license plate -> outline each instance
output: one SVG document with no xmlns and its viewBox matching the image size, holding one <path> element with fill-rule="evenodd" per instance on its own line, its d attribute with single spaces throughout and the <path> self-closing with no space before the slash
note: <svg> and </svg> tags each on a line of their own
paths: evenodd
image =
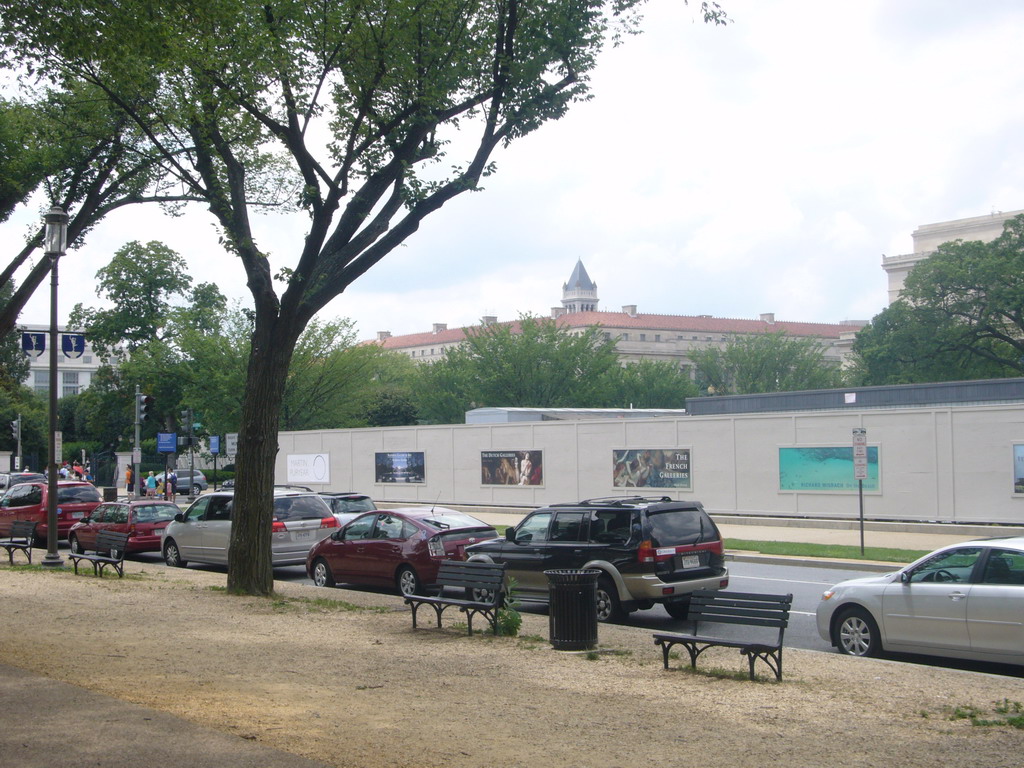
<svg viewBox="0 0 1024 768">
<path fill-rule="evenodd" d="M 74 519 L 79 519 L 83 518 L 85 513 L 83 512 L 72 512 L 70 516 Z"/>
<path fill-rule="evenodd" d="M 700 568 L 700 560 L 699 556 L 694 554 L 695 555 L 681 555 L 681 568 L 686 569 Z"/>
<path fill-rule="evenodd" d="M 312 531 L 299 531 L 294 533 L 294 540 L 308 540 L 313 538 L 313 534 Z"/>
</svg>

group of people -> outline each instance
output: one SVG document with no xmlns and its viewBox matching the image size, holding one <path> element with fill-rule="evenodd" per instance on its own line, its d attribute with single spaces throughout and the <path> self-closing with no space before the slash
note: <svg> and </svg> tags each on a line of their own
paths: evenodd
<svg viewBox="0 0 1024 768">
<path fill-rule="evenodd" d="M 166 477 L 166 482 L 164 475 L 156 476 L 153 471 L 149 471 L 145 477 L 140 479 L 139 486 L 139 495 L 162 498 L 173 499 L 177 493 L 177 474 L 172 470 Z M 126 489 L 130 495 L 135 493 L 135 482 L 134 469 L 130 464 L 126 470 Z"/>
<path fill-rule="evenodd" d="M 92 481 L 91 469 L 88 464 L 84 466 L 77 460 L 72 463 L 66 461 L 62 463 L 58 471 L 60 479 L 86 480 Z"/>
</svg>

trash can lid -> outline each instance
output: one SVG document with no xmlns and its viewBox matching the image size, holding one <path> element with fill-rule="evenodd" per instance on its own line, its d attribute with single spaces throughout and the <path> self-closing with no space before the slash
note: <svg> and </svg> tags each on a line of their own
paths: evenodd
<svg viewBox="0 0 1024 768">
<path fill-rule="evenodd" d="M 596 580 L 601 573 L 599 569 L 557 569 L 543 571 L 544 575 L 551 581 L 555 583 L 585 583 Z"/>
</svg>

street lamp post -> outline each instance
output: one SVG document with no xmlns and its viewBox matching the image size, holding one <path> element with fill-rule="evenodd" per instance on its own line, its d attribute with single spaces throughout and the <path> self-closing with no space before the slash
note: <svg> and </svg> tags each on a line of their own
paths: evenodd
<svg viewBox="0 0 1024 768">
<path fill-rule="evenodd" d="M 68 216 L 62 208 L 54 206 L 45 215 L 44 253 L 51 263 L 51 290 L 49 380 L 49 445 L 47 527 L 47 553 L 42 562 L 43 566 L 59 567 L 64 564 L 57 551 L 58 532 L 57 527 L 57 484 L 59 458 L 57 454 L 57 392 L 57 348 L 58 326 L 57 322 L 58 272 L 58 263 L 66 248 Z"/>
</svg>

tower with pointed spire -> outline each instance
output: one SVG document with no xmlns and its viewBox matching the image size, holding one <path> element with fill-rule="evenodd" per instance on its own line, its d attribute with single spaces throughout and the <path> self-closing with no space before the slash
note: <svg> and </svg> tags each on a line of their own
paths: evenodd
<svg viewBox="0 0 1024 768">
<path fill-rule="evenodd" d="M 597 285 L 590 278 L 581 260 L 578 260 L 568 282 L 563 285 L 563 296 L 561 301 L 565 314 L 591 311 L 597 311 L 598 307 Z"/>
</svg>

